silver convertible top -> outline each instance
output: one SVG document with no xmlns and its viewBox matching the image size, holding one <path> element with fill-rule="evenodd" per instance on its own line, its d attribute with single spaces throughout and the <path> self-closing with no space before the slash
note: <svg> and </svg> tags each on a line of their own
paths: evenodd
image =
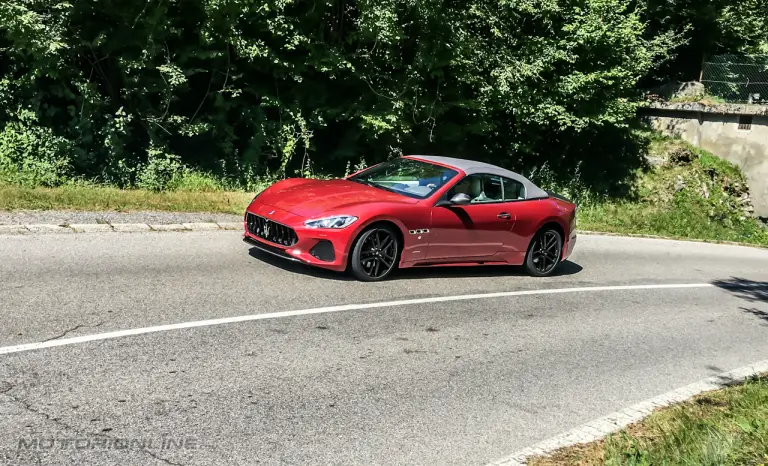
<svg viewBox="0 0 768 466">
<path fill-rule="evenodd" d="M 486 163 L 456 158 L 436 156 L 409 155 L 408 157 L 419 160 L 441 164 L 457 168 L 463 171 L 468 175 L 481 173 L 496 175 L 514 180 L 520 182 L 525 188 L 525 199 L 538 199 L 550 197 L 548 193 L 537 186 L 523 176 L 517 173 Z"/>
</svg>

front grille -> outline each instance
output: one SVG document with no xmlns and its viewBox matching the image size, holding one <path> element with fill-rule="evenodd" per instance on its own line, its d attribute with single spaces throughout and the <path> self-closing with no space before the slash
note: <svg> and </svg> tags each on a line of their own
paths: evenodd
<svg viewBox="0 0 768 466">
<path fill-rule="evenodd" d="M 298 237 L 293 229 L 260 216 L 248 212 L 246 215 L 246 221 L 248 232 L 253 235 L 279 245 L 291 246 L 298 242 Z"/>
</svg>

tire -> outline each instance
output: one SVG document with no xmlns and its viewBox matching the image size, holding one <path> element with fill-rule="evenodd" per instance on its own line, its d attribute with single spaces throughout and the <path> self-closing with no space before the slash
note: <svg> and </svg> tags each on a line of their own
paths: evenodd
<svg viewBox="0 0 768 466">
<path fill-rule="evenodd" d="M 529 275 L 537 277 L 543 277 L 551 275 L 554 272 L 561 261 L 563 244 L 563 239 L 561 234 L 557 229 L 550 227 L 544 227 L 533 238 L 527 252 L 524 264 L 524 268 Z"/>
<path fill-rule="evenodd" d="M 397 267 L 401 250 L 401 246 L 396 231 L 388 226 L 378 226 L 374 225 L 361 233 L 354 243 L 350 261 L 350 267 L 352 274 L 357 280 L 370 282 L 383 280 L 389 276 Z"/>
</svg>

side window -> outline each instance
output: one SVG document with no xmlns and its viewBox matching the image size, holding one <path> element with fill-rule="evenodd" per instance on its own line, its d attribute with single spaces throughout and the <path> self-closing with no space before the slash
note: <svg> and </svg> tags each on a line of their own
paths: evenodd
<svg viewBox="0 0 768 466">
<path fill-rule="evenodd" d="M 525 188 L 522 183 L 511 179 L 506 178 L 502 178 L 503 182 L 504 201 L 510 201 L 521 200 L 525 199 Z"/>
<path fill-rule="evenodd" d="M 503 190 L 501 177 L 492 175 L 480 175 L 482 182 L 482 190 L 479 196 L 472 201 L 476 203 L 485 202 L 499 202 L 503 201 Z"/>
<path fill-rule="evenodd" d="M 468 195 L 471 199 L 471 203 L 484 203 L 499 202 L 504 201 L 502 181 L 501 177 L 493 175 L 481 174 L 474 174 L 466 177 L 450 190 L 447 197 L 449 198 L 458 193 L 463 193 Z"/>
</svg>

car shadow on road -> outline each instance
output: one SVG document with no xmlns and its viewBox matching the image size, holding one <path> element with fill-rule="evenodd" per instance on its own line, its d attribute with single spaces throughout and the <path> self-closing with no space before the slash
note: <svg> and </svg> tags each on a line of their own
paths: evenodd
<svg viewBox="0 0 768 466">
<path fill-rule="evenodd" d="M 750 303 L 759 303 L 768 304 L 768 282 L 750 280 L 742 278 L 733 277 L 725 280 L 717 280 L 713 282 L 713 285 L 730 292 L 736 296 Z M 754 306 L 740 307 L 740 309 L 744 312 L 765 321 L 768 326 L 768 310 Z"/>
<path fill-rule="evenodd" d="M 507 276 L 512 277 L 518 276 L 523 277 L 529 276 L 522 267 L 518 266 L 494 265 L 486 266 L 455 266 L 433 267 L 417 267 L 399 270 L 392 274 L 392 279 L 410 279 L 443 278 L 503 277 Z M 578 273 L 582 270 L 582 266 L 570 261 L 564 261 L 558 267 L 551 277 L 572 275 Z"/>
<path fill-rule="evenodd" d="M 490 265 L 488 266 L 456 266 L 434 267 L 420 267 L 403 269 L 394 271 L 387 281 L 396 280 L 407 280 L 437 278 L 463 278 L 504 277 L 527 276 L 522 267 L 498 265 Z M 304 264 L 275 257 L 256 248 L 250 248 L 249 255 L 254 258 L 284 270 L 318 278 L 345 281 L 355 281 L 355 279 L 347 273 L 342 273 L 309 266 Z M 572 275 L 580 272 L 582 267 L 572 261 L 563 261 L 552 276 L 563 276 Z"/>
</svg>

